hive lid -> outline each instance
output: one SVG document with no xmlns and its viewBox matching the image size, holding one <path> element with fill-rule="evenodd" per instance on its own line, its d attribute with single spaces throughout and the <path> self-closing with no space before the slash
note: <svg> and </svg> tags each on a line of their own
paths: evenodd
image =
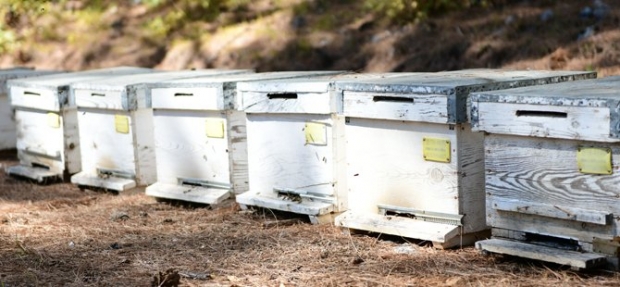
<svg viewBox="0 0 620 287">
<path fill-rule="evenodd" d="M 93 80 L 104 77 L 141 73 L 146 73 L 153 72 L 153 69 L 134 67 L 115 67 L 113 68 L 109 68 L 90 70 L 86 71 L 72 72 L 57 74 L 40 76 L 28 78 L 15 79 L 7 82 L 8 87 L 17 86 L 31 88 L 54 89 L 60 89 L 74 83 Z"/>
<path fill-rule="evenodd" d="M 459 123 L 467 121 L 467 113 L 466 106 L 467 96 L 472 92 L 505 89 L 577 80 L 595 78 L 597 74 L 593 72 L 571 71 L 520 71 L 485 69 L 473 69 L 469 70 L 417 74 L 401 77 L 337 82 L 337 88 L 346 91 L 377 93 L 410 94 L 425 95 L 445 95 L 448 99 L 447 103 L 448 123 Z"/>
<path fill-rule="evenodd" d="M 60 71 L 40 70 L 36 70 L 29 68 L 20 67 L 16 68 L 13 68 L 0 70 L 0 94 L 7 93 L 6 85 L 7 81 L 13 79 L 32 77 L 40 76 L 44 75 L 64 73 Z"/>
<path fill-rule="evenodd" d="M 609 141 L 609 137 L 614 138 L 620 138 L 620 75 L 606 78 L 563 83 L 559 83 L 541 86 L 524 87 L 515 89 L 483 92 L 475 92 L 471 94 L 471 120 L 474 127 L 479 130 L 487 130 L 481 124 L 480 105 L 487 103 L 496 103 L 500 105 L 520 107 L 519 109 L 539 112 L 541 117 L 546 111 L 547 116 L 560 115 L 565 119 L 549 119 L 540 124 L 555 122 L 554 126 L 561 126 L 557 121 L 562 120 L 571 121 L 571 125 L 560 132 L 554 133 L 553 129 L 547 131 L 546 137 L 571 138 L 577 138 L 602 141 Z M 577 112 L 580 107 L 592 109 L 597 107 L 599 112 L 592 114 L 587 113 L 583 121 L 573 118 L 572 113 Z M 594 136 L 594 132 L 600 129 L 594 127 L 604 123 L 604 121 L 609 121 L 609 129 L 599 131 L 598 136 Z M 495 120 L 485 118 L 486 124 L 494 124 Z M 516 119 L 524 117 L 517 115 L 515 119 L 514 125 L 519 124 Z M 517 130 L 513 128 L 507 131 L 518 134 Z M 506 114 L 504 118 L 508 118 L 513 114 Z M 538 136 L 529 132 L 530 136 Z"/>
</svg>

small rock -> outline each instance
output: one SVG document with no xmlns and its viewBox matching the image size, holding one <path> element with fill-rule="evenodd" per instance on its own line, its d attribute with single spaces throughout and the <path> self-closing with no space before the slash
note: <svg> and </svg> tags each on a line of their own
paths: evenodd
<svg viewBox="0 0 620 287">
<path fill-rule="evenodd" d="M 358 265 L 364 262 L 364 260 L 362 258 L 358 257 L 352 260 L 352 262 L 353 265 Z"/>
<path fill-rule="evenodd" d="M 552 10 L 550 9 L 546 9 L 541 13 L 540 18 L 541 21 L 545 22 L 553 18 L 554 14 Z"/>
<path fill-rule="evenodd" d="M 70 248 L 74 248 L 75 247 L 75 243 L 72 241 L 70 241 L 68 245 Z"/>
<path fill-rule="evenodd" d="M 399 254 L 412 254 L 416 253 L 416 249 L 412 246 L 408 244 L 402 244 L 393 248 L 393 252 Z"/>
<path fill-rule="evenodd" d="M 122 259 L 120 262 L 120 264 L 127 264 L 131 263 L 131 260 L 124 258 L 126 259 Z"/>
<path fill-rule="evenodd" d="M 321 260 L 322 259 L 326 259 L 329 255 L 329 252 L 327 250 L 323 250 L 320 255 Z"/>
<path fill-rule="evenodd" d="M 126 220 L 130 218 L 128 214 L 125 212 L 120 211 L 122 212 L 117 212 L 113 213 L 110 217 L 110 220 L 115 221 Z"/>
</svg>

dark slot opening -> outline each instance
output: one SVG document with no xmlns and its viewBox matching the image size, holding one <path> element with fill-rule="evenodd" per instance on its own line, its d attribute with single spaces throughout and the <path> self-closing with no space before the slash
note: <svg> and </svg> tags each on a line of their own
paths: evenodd
<svg viewBox="0 0 620 287">
<path fill-rule="evenodd" d="M 530 233 L 526 233 L 525 236 L 526 241 L 534 244 L 546 246 L 559 249 L 577 251 L 583 251 L 578 241 L 571 239 L 561 238 L 550 236 Z"/>
<path fill-rule="evenodd" d="M 271 94 L 271 93 L 266 96 L 270 99 L 297 99 L 298 95 L 295 93 L 281 93 Z"/>
<path fill-rule="evenodd" d="M 48 166 L 41 164 L 36 163 L 32 163 L 32 167 L 37 168 L 42 168 L 48 170 L 50 169 L 49 166 Z"/>
<path fill-rule="evenodd" d="M 408 218 L 415 219 L 416 217 L 415 215 L 407 213 L 401 213 L 393 211 L 388 210 L 385 212 L 385 216 L 394 216 Z"/>
<path fill-rule="evenodd" d="M 518 110 L 517 109 L 516 114 L 518 117 L 525 116 L 539 117 L 558 118 L 567 118 L 567 113 L 563 112 L 543 111 L 523 110 Z"/>
<path fill-rule="evenodd" d="M 27 96 L 40 96 L 40 93 L 32 92 L 28 91 L 24 91 L 23 94 Z"/>
<path fill-rule="evenodd" d="M 175 93 L 174 96 L 177 97 L 193 96 L 193 93 Z"/>
<path fill-rule="evenodd" d="M 199 182 L 193 181 L 181 181 L 181 184 L 184 185 L 200 187 L 204 185 Z"/>
<path fill-rule="evenodd" d="M 91 93 L 91 96 L 104 97 L 105 97 L 105 94 L 99 93 Z"/>
<path fill-rule="evenodd" d="M 412 98 L 404 97 L 400 97 L 380 96 L 374 96 L 373 99 L 373 101 L 378 102 L 390 102 L 409 103 L 414 103 L 414 99 Z"/>
</svg>

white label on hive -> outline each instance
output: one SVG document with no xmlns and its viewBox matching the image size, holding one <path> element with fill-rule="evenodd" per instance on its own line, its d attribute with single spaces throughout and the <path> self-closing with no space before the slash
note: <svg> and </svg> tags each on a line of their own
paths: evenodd
<svg viewBox="0 0 620 287">
<path fill-rule="evenodd" d="M 612 152 L 610 148 L 578 147 L 577 152 L 577 164 L 580 172 L 586 174 L 600 174 L 609 175 L 613 173 L 611 160 L 612 156 Z"/>
<path fill-rule="evenodd" d="M 323 145 L 327 145 L 327 131 L 326 124 L 319 123 L 307 122 L 304 129 L 305 135 L 305 140 L 306 144 Z"/>
<path fill-rule="evenodd" d="M 433 138 L 427 137 L 423 137 L 423 156 L 426 161 L 431 161 L 448 163 L 451 162 L 451 143 L 449 139 Z"/>
<path fill-rule="evenodd" d="M 115 115 L 115 129 L 117 133 L 128 134 L 129 132 L 129 118 L 128 116 L 120 115 Z"/>
<path fill-rule="evenodd" d="M 47 116 L 47 125 L 53 128 L 60 128 L 61 124 L 61 120 L 59 115 L 55 113 L 48 113 Z"/>
<path fill-rule="evenodd" d="M 206 119 L 205 125 L 206 129 L 206 133 L 207 137 L 212 138 L 224 138 L 224 121 L 220 119 Z"/>
</svg>

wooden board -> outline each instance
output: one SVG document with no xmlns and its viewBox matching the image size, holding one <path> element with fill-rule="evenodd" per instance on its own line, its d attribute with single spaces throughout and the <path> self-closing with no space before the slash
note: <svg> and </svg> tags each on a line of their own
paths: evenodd
<svg viewBox="0 0 620 287">
<path fill-rule="evenodd" d="M 558 249 L 515 241 L 496 239 L 490 239 L 477 242 L 476 249 L 494 253 L 504 254 L 548 262 L 584 269 L 592 268 L 604 265 L 607 261 L 605 255 L 593 253 L 585 253 Z"/>
<path fill-rule="evenodd" d="M 63 117 L 56 112 L 52 112 L 36 110 L 31 110 L 17 109 L 15 114 L 17 133 L 17 141 L 16 143 L 21 164 L 29 168 L 34 164 L 47 167 L 51 171 L 61 176 L 65 170 L 64 161 Z M 50 126 L 50 117 L 55 117 L 59 121 Z"/>
<path fill-rule="evenodd" d="M 256 193 L 251 190 L 236 196 L 236 202 L 243 206 L 256 206 L 264 208 L 290 212 L 300 214 L 315 216 L 325 215 L 334 212 L 334 204 L 330 202 L 312 201 L 295 202 L 267 196 L 263 194 Z"/>
<path fill-rule="evenodd" d="M 231 196 L 231 192 L 229 190 L 221 189 L 208 188 L 196 186 L 190 186 L 157 182 L 157 183 L 151 185 L 146 188 L 146 194 L 153 197 L 187 201 L 205 204 L 214 205 L 219 204 Z"/>
<path fill-rule="evenodd" d="M 231 184 L 230 161 L 229 155 L 230 149 L 228 141 L 230 130 L 226 128 L 224 138 L 209 138 L 205 130 L 206 120 L 221 120 L 225 128 L 227 123 L 226 112 L 222 111 L 198 111 L 176 110 L 155 110 L 154 115 L 154 134 L 156 147 L 157 179 L 158 183 L 177 184 L 181 178 L 206 180 L 220 183 Z"/>
<path fill-rule="evenodd" d="M 379 119 L 388 119 L 414 121 L 437 123 L 448 123 L 448 98 L 443 94 L 431 95 L 401 94 L 385 93 L 375 93 L 355 92 L 345 91 L 343 96 L 344 104 L 344 115 L 353 117 Z"/>
<path fill-rule="evenodd" d="M 115 177 L 102 177 L 95 173 L 85 172 L 81 172 L 76 174 L 71 177 L 71 183 L 80 186 L 89 187 L 93 187 L 120 192 L 136 187 L 136 182 L 132 179 L 121 178 Z"/>
<path fill-rule="evenodd" d="M 615 142 L 619 140 L 610 138 L 610 109 L 604 106 L 600 107 L 595 107 L 522 104 L 487 102 L 475 103 L 478 113 L 478 121 L 476 129 L 490 133 L 501 134 L 557 138 L 580 140 L 607 141 Z"/>
<path fill-rule="evenodd" d="M 15 148 L 17 139 L 16 140 L 15 122 L 13 110 L 9 102 L 7 94 L 3 93 L 0 93 L 0 150 L 11 149 Z"/>
</svg>

